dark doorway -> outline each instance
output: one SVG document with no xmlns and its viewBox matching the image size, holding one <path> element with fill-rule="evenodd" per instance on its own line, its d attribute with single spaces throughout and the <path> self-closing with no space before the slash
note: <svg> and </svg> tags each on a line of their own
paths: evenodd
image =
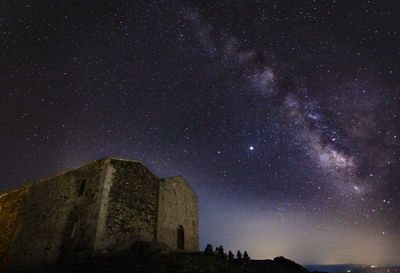
<svg viewBox="0 0 400 273">
<path fill-rule="evenodd" d="M 178 228 L 178 249 L 182 249 L 183 251 L 184 247 L 184 230 L 183 226 L 180 225 Z"/>
</svg>

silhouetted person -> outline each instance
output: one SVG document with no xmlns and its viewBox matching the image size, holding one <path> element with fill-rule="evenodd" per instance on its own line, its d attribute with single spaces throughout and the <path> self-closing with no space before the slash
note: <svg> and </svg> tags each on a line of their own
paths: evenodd
<svg viewBox="0 0 400 273">
<path fill-rule="evenodd" d="M 205 255 L 208 256 L 214 256 L 213 248 L 211 244 L 207 244 L 205 251 Z"/>
<path fill-rule="evenodd" d="M 217 256 L 219 255 L 219 247 L 216 247 L 214 254 Z"/>
<path fill-rule="evenodd" d="M 241 254 L 240 250 L 238 250 L 236 255 L 238 260 L 241 261 L 242 259 L 242 252 Z"/>
<path fill-rule="evenodd" d="M 229 250 L 228 257 L 229 262 L 230 261 L 234 261 L 234 255 L 231 250 L 230 252 Z"/>
<path fill-rule="evenodd" d="M 244 251 L 243 258 L 245 262 L 247 262 L 251 259 L 250 258 L 248 254 L 247 251 Z"/>
<path fill-rule="evenodd" d="M 219 248 L 218 255 L 220 258 L 224 258 L 225 256 L 224 250 L 222 244 Z"/>
</svg>

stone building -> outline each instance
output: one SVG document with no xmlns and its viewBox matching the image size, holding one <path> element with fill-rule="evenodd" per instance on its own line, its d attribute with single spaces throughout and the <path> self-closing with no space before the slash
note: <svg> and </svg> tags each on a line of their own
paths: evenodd
<svg viewBox="0 0 400 273">
<path fill-rule="evenodd" d="M 92 255 L 114 253 L 129 248 L 137 241 L 161 242 L 176 250 L 198 251 L 199 246 L 198 197 L 182 176 L 161 179 L 157 177 L 139 161 L 109 158 L 103 160 L 90 162 L 82 166 L 36 182 L 0 196 L 0 271 L 38 268 L 43 265 L 54 263 L 65 258 L 88 257 Z"/>
</svg>

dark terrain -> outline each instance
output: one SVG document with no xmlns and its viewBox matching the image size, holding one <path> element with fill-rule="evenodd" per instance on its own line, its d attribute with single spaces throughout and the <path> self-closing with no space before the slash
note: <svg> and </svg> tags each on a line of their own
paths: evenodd
<svg viewBox="0 0 400 273">
<path fill-rule="evenodd" d="M 320 271 L 332 273 L 386 273 L 399 273 L 400 271 L 400 266 L 391 266 L 371 267 L 370 265 L 348 264 L 335 264 L 331 265 L 306 265 L 306 268 L 310 271 Z"/>
<path fill-rule="evenodd" d="M 112 273 L 134 273 L 214 273 L 284 273 L 308 273 L 307 269 L 296 263 L 283 257 L 278 257 L 273 260 L 251 260 L 246 263 L 238 260 L 231 261 L 215 256 L 207 256 L 202 252 L 191 253 L 183 252 L 174 252 L 161 248 L 155 249 L 151 246 L 143 246 L 139 249 L 134 249 L 116 256 L 100 257 L 96 257 L 86 260 L 62 263 L 31 272 L 34 273 Z"/>
</svg>

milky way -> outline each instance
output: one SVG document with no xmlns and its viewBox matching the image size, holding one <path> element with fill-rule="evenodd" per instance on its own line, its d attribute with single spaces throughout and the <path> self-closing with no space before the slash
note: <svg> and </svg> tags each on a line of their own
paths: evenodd
<svg viewBox="0 0 400 273">
<path fill-rule="evenodd" d="M 319 1 L 213 2 L 155 1 L 151 3 L 136 3 L 97 1 L 62 2 L 42 1 L 38 3 L 9 1 L 2 4 L 0 19 L 0 62 L 0 114 L 1 193 L 85 162 L 110 156 L 140 160 L 161 177 L 183 174 L 199 195 L 201 249 L 207 244 L 222 245 L 228 250 L 247 249 L 254 258 L 268 258 L 283 255 L 302 263 L 398 263 L 400 255 L 399 179 L 400 175 L 399 32 L 399 4 L 395 1 Z"/>
</svg>

